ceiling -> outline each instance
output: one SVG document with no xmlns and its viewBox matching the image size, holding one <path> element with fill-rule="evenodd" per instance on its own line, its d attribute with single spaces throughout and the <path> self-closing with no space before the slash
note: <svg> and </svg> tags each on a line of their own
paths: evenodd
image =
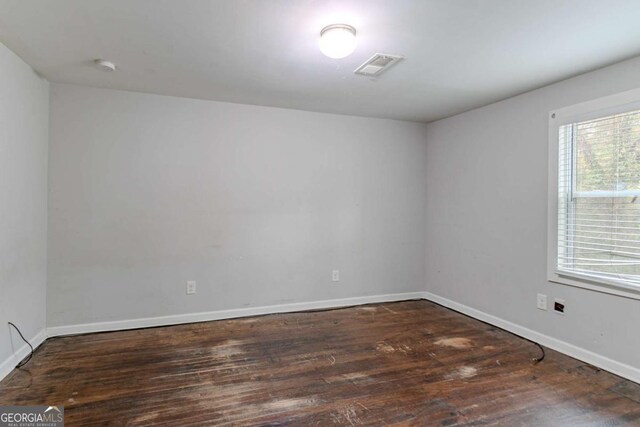
<svg viewBox="0 0 640 427">
<path fill-rule="evenodd" d="M 422 121 L 430 121 L 474 108 L 640 54 L 640 1 L 636 0 L 0 0 L 0 40 L 50 81 L 161 94 L 334 113 Z M 339 61 L 323 56 L 317 46 L 320 28 L 332 23 L 346 23 L 357 27 L 358 46 L 352 55 Z M 400 54 L 407 58 L 377 79 L 354 75 L 352 71 L 376 52 Z M 104 58 L 117 63 L 118 71 L 108 74 L 91 65 L 94 58 Z"/>
</svg>

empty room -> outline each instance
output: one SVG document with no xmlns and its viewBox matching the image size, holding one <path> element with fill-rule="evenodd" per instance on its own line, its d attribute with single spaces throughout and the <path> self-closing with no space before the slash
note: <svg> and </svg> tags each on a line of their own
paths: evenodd
<svg viewBox="0 0 640 427">
<path fill-rule="evenodd" d="M 125 426 L 640 426 L 640 0 L 0 0 L 0 427 Z"/>
</svg>

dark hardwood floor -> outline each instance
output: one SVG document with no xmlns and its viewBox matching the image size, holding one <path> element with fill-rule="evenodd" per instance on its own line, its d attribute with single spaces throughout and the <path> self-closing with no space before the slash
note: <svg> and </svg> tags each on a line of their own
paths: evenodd
<svg viewBox="0 0 640 427">
<path fill-rule="evenodd" d="M 0 383 L 0 404 L 33 404 L 64 405 L 66 426 L 115 425 L 348 425 L 397 425 L 450 426 L 469 425 L 540 426 L 640 425 L 640 386 L 547 349 L 545 360 L 536 365 L 531 360 L 541 355 L 538 346 L 491 326 L 426 301 L 409 301 L 325 311 L 286 314 L 48 339 L 25 368 L 15 371 Z"/>
</svg>

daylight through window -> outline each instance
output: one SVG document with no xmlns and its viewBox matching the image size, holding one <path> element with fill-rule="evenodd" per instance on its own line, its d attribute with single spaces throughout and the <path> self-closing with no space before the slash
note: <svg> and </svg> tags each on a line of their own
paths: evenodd
<svg viewBox="0 0 640 427">
<path fill-rule="evenodd" d="M 559 273 L 569 273 L 599 280 L 640 286 L 640 110 L 560 126 L 559 135 L 558 249 L 557 266 Z"/>
</svg>

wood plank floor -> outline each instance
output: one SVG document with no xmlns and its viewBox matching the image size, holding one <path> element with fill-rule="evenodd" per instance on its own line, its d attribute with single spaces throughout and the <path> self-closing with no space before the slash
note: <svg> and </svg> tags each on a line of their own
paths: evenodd
<svg viewBox="0 0 640 427">
<path fill-rule="evenodd" d="M 0 383 L 0 404 L 33 404 L 64 405 L 66 426 L 115 425 L 370 425 L 392 425 L 449 426 L 474 425 L 535 426 L 640 425 L 640 386 L 547 349 L 547 358 L 536 366 L 531 360 L 541 354 L 538 346 L 504 331 L 426 301 L 407 301 L 318 312 L 295 313 L 50 339 L 41 346 L 24 370 L 16 370 Z"/>
</svg>

